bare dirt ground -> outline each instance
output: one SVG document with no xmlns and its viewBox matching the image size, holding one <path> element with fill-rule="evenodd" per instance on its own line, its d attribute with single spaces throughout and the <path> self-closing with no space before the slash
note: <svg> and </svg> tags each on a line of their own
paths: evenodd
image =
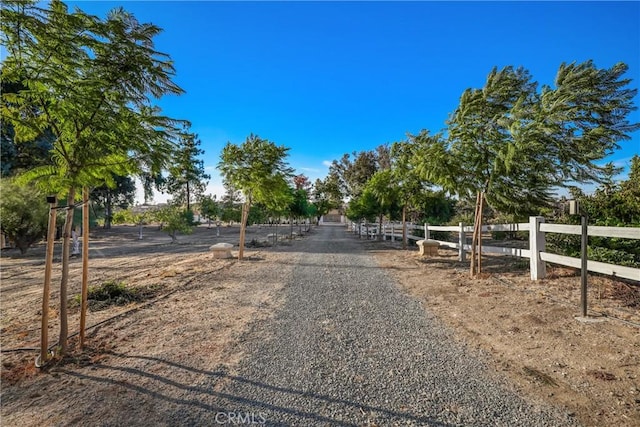
<svg viewBox="0 0 640 427">
<path fill-rule="evenodd" d="M 204 377 L 224 379 L 242 357 L 239 343 L 255 323 L 272 315 L 282 302 L 281 289 L 294 265 L 288 261 L 288 241 L 278 248 L 258 247 L 248 248 L 245 261 L 213 259 L 207 247 L 218 242 L 237 243 L 238 228 L 221 228 L 221 236 L 201 225 L 192 236 L 180 236 L 178 244 L 171 244 L 168 236 L 153 228 L 145 228 L 143 241 L 138 241 L 136 227 L 119 227 L 111 232 L 91 231 L 90 285 L 116 280 L 144 291 L 145 299 L 125 306 L 112 306 L 89 312 L 88 325 L 103 324 L 89 329 L 87 347 L 38 371 L 33 365 L 39 343 L 44 251 L 42 244 L 21 257 L 15 250 L 3 251 L 1 260 L 0 331 L 2 388 L 0 425 L 32 426 L 81 424 L 86 425 L 180 425 L 180 415 L 194 407 L 215 411 L 215 391 L 197 387 Z M 578 315 L 579 277 L 570 269 L 550 268 L 550 278 L 536 283 L 529 280 L 527 262 L 504 257 L 485 257 L 485 277 L 470 281 L 467 263 L 459 263 L 454 252 L 441 249 L 439 258 L 420 258 L 415 247 L 408 252 L 389 242 L 363 242 L 382 267 L 390 270 L 403 290 L 417 298 L 455 330 L 459 339 L 492 355 L 496 370 L 507 376 L 525 393 L 569 408 L 584 426 L 640 426 L 640 294 L 638 283 L 620 282 L 590 275 L 590 314 L 604 319 L 598 323 L 580 323 L 573 318 Z M 50 308 L 50 344 L 57 341 L 58 319 L 59 255 L 57 251 Z M 79 294 L 81 259 L 73 259 L 69 297 Z M 249 230 L 248 241 L 262 242 L 273 229 L 256 227 Z M 78 331 L 79 315 L 77 307 L 70 312 L 70 333 Z"/>
<path fill-rule="evenodd" d="M 505 373 L 523 393 L 569 408 L 582 424 L 589 426 L 640 426 L 640 283 L 619 281 L 589 275 L 589 315 L 601 321 L 593 323 L 581 323 L 574 318 L 579 315 L 580 273 L 568 268 L 548 267 L 549 278 L 536 282 L 529 280 L 528 260 L 497 256 L 484 258 L 484 273 L 481 279 L 469 280 L 469 263 L 457 261 L 457 251 L 440 249 L 440 257 L 421 258 L 415 247 L 409 252 L 401 250 L 398 243 L 384 242 L 365 242 L 366 246 L 374 253 L 381 267 L 389 269 L 406 292 L 422 301 L 426 309 L 434 313 L 454 329 L 459 339 L 490 354 L 497 370 Z"/>
<path fill-rule="evenodd" d="M 54 361 L 42 371 L 33 367 L 37 350 L 11 351 L 39 347 L 44 255 L 44 248 L 40 245 L 21 257 L 15 250 L 3 251 L 1 292 L 2 404 L 0 423 L 4 425 L 32 426 L 81 424 L 86 425 L 176 425 L 175 415 L 193 405 L 202 405 L 210 396 L 194 395 L 193 386 L 201 376 L 222 375 L 224 369 L 231 369 L 241 356 L 236 345 L 250 324 L 271 315 L 279 304 L 278 293 L 292 265 L 281 262 L 288 256 L 276 249 L 248 248 L 243 263 L 233 259 L 214 259 L 208 249 L 211 244 L 222 242 L 238 243 L 238 229 L 221 227 L 221 237 L 216 237 L 216 230 L 200 226 L 192 236 L 180 236 L 178 244 L 171 244 L 168 236 L 154 228 L 144 229 L 142 242 L 137 240 L 137 227 L 118 227 L 111 231 L 91 231 L 89 286 L 112 280 L 125 282 L 128 286 L 145 290 L 145 300 L 122 306 L 110 306 L 88 314 L 88 326 L 106 322 L 87 331 L 87 346 L 83 352 L 76 349 L 77 340 L 72 340 L 72 354 L 63 361 Z M 59 325 L 57 317 L 60 273 L 59 256 L 56 252 L 50 311 L 49 344 L 56 344 Z M 80 292 L 81 260 L 73 258 L 69 291 L 71 299 Z M 273 229 L 252 227 L 248 232 L 247 241 L 263 241 Z M 79 309 L 71 308 L 70 334 L 79 329 Z"/>
</svg>

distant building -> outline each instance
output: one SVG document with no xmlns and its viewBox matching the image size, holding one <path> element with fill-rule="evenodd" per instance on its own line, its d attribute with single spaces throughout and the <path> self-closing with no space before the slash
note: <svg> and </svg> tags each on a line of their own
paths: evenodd
<svg viewBox="0 0 640 427">
<path fill-rule="evenodd" d="M 319 222 L 320 224 L 327 223 L 345 223 L 346 219 L 341 210 L 339 209 L 332 209 L 326 214 L 321 217 Z"/>
</svg>

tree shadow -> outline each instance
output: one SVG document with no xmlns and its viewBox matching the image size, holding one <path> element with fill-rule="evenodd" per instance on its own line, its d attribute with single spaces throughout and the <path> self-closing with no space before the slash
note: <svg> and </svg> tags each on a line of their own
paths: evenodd
<svg viewBox="0 0 640 427">
<path fill-rule="evenodd" d="M 178 405 L 189 413 L 201 411 L 211 414 L 217 412 L 249 412 L 265 414 L 265 425 L 290 425 L 268 418 L 285 414 L 289 418 L 293 416 L 300 425 L 360 426 L 367 420 L 366 414 L 381 414 L 392 419 L 396 422 L 435 426 L 449 426 L 431 417 L 374 405 L 306 390 L 301 390 L 269 384 L 249 378 L 229 374 L 224 367 L 214 371 L 203 370 L 156 357 L 120 354 L 116 352 L 107 352 L 113 356 L 124 359 L 134 359 L 145 362 L 154 369 L 154 373 L 137 368 L 102 365 L 92 365 L 92 374 L 64 369 L 60 371 L 72 377 L 127 389 L 171 404 Z M 322 414 L 294 405 L 277 404 L 227 391 L 238 385 L 251 387 L 255 391 L 267 391 L 275 395 L 274 402 L 282 402 L 292 398 L 303 398 L 307 407 L 334 405 L 361 415 L 351 421 L 337 420 Z M 170 376 L 157 374 L 159 364 L 166 366 L 164 372 L 182 370 L 205 377 L 206 385 L 193 385 L 173 380 Z M 180 398 L 144 386 L 144 380 L 151 380 L 175 389 L 180 393 L 194 394 L 194 398 Z M 114 370 L 127 376 L 127 381 L 111 378 Z M 99 375 L 100 370 L 109 371 L 105 376 Z"/>
</svg>

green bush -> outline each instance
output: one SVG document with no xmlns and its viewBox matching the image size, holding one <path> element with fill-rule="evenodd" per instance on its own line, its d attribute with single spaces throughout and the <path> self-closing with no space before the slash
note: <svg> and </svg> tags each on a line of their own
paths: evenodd
<svg viewBox="0 0 640 427">
<path fill-rule="evenodd" d="M 618 265 L 640 268 L 640 262 L 633 254 L 620 250 L 601 247 L 588 247 L 588 259 Z"/>
<path fill-rule="evenodd" d="M 45 237 L 47 229 L 49 208 L 44 194 L 33 185 L 17 183 L 14 179 L 2 178 L 0 184 L 0 228 L 15 244 L 23 255 L 30 246 Z"/>
</svg>

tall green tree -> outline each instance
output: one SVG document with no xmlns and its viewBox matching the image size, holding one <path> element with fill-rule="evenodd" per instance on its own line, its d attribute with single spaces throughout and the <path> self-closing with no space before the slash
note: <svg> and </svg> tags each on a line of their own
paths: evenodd
<svg viewBox="0 0 640 427">
<path fill-rule="evenodd" d="M 205 151 L 199 148 L 201 142 L 196 134 L 185 132 L 181 137 L 179 146 L 172 163 L 168 170 L 169 173 L 166 182 L 166 187 L 169 193 L 173 195 L 173 202 L 181 205 L 185 205 L 187 210 L 191 210 L 191 202 L 200 198 L 204 192 L 210 176 L 205 173 L 203 160 L 199 158 Z"/>
<path fill-rule="evenodd" d="M 368 222 L 374 222 L 380 210 L 379 208 L 379 204 L 375 196 L 370 189 L 366 188 L 359 195 L 352 198 L 349 202 L 345 213 L 347 218 L 358 223 L 360 235 L 362 232 L 361 224 L 363 221 Z"/>
<path fill-rule="evenodd" d="M 403 247 L 405 250 L 407 246 L 407 236 L 406 229 L 407 211 L 412 208 L 415 209 L 419 206 L 422 199 L 421 197 L 430 184 L 422 179 L 417 171 L 415 159 L 418 146 L 413 140 L 413 136 L 409 135 L 409 139 L 405 141 L 393 143 L 390 151 L 392 180 L 397 190 L 397 199 L 402 209 Z"/>
<path fill-rule="evenodd" d="M 247 219 L 250 207 L 255 201 L 267 205 L 275 200 L 281 199 L 283 194 L 289 193 L 287 181 L 293 175 L 293 170 L 285 161 L 289 148 L 277 145 L 256 135 L 251 134 L 242 145 L 227 143 L 223 149 L 218 167 L 222 174 L 224 181 L 243 193 L 244 201 L 241 222 L 239 259 L 243 260 L 244 245 Z"/>
<path fill-rule="evenodd" d="M 134 203 L 136 188 L 134 180 L 128 176 L 121 176 L 113 175 L 114 186 L 109 186 L 105 184 L 92 190 L 90 196 L 90 200 L 96 205 L 104 211 L 104 229 L 111 229 L 111 225 L 113 217 L 113 211 L 114 207 L 122 209 L 126 209 Z"/>
<path fill-rule="evenodd" d="M 448 121 L 448 130 L 451 147 L 451 154 L 465 171 L 457 180 L 457 193 L 463 197 L 476 196 L 476 209 L 472 249 L 471 275 L 481 271 L 481 232 L 485 199 L 489 198 L 495 204 L 502 204 L 504 209 L 518 208 L 530 199 L 530 194 L 534 192 L 533 199 L 551 201 L 550 187 L 543 185 L 535 186 L 530 182 L 525 186 L 519 181 L 513 179 L 513 169 L 511 174 L 506 173 L 504 159 L 514 152 L 514 138 L 509 129 L 515 117 L 535 103 L 536 87 L 529 72 L 522 68 L 505 67 L 501 70 L 493 69 L 487 78 L 485 85 L 482 89 L 467 89 L 461 97 L 459 106 L 453 113 Z M 510 197 L 499 197 L 510 187 Z M 476 245 L 480 246 L 476 265 Z M 544 173 L 538 169 L 537 174 Z"/>
<path fill-rule="evenodd" d="M 153 40 L 161 30 L 156 25 L 139 23 L 135 17 L 121 8 L 112 10 L 104 20 L 77 9 L 71 13 L 63 2 L 52 0 L 45 9 L 33 1 L 4 1 L 0 17 L 2 43 L 8 52 L 2 70 L 2 81 L 21 82 L 26 89 L 13 93 L 2 94 L 2 119 L 12 123 L 16 142 L 33 140 L 50 131 L 53 135 L 50 164 L 31 169 L 22 176 L 25 181 L 35 181 L 44 190 L 66 196 L 68 205 L 63 234 L 62 274 L 60 290 L 60 353 L 67 352 L 67 289 L 69 266 L 69 245 L 76 194 L 80 188 L 114 184 L 113 174 L 124 176 L 144 172 L 156 174 L 167 165 L 174 151 L 178 122 L 162 115 L 154 102 L 165 94 L 179 94 L 183 92 L 172 80 L 174 68 L 169 56 L 155 50 Z"/>
</svg>

